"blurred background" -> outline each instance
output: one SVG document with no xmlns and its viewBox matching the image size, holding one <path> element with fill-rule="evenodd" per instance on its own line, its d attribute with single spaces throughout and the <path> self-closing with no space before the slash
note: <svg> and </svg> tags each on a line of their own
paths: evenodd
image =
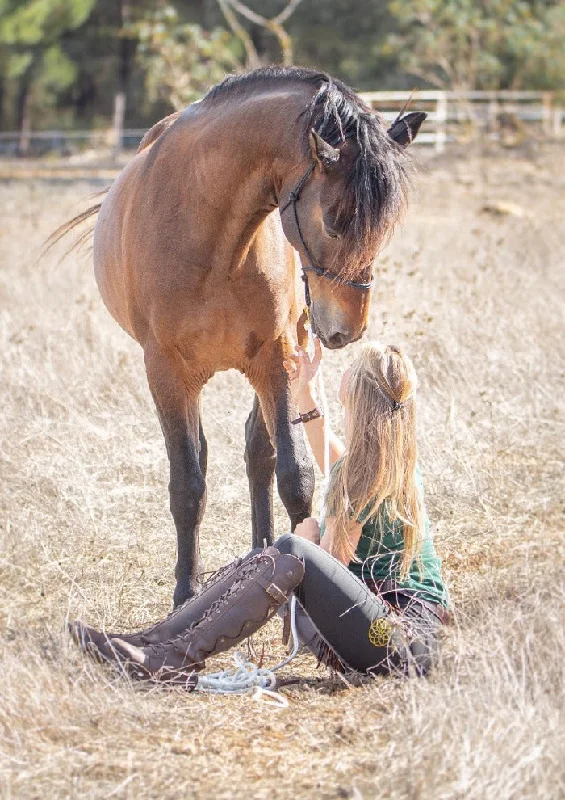
<svg viewBox="0 0 565 800">
<path fill-rule="evenodd" d="M 563 134 L 565 55 L 565 6 L 561 0 L 289 0 L 65 0 L 0 0 L 0 154 L 7 157 L 68 156 L 102 149 L 115 158 L 123 148 L 136 148 L 144 130 L 159 118 L 194 101 L 227 73 L 271 63 L 294 63 L 326 70 L 360 91 L 374 93 L 366 99 L 392 116 L 404 102 L 410 89 L 418 89 L 417 103 L 431 113 L 420 142 L 441 151 L 445 144 L 484 133 L 511 146 L 533 133 L 557 138 Z"/>
</svg>

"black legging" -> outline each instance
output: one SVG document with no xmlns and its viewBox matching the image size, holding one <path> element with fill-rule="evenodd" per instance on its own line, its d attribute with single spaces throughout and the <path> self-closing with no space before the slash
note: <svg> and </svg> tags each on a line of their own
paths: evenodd
<svg viewBox="0 0 565 800">
<path fill-rule="evenodd" d="M 431 610 L 409 594 L 395 593 L 395 609 L 377 596 L 345 566 L 318 546 L 294 534 L 284 534 L 274 544 L 280 552 L 294 555 L 302 559 L 305 565 L 305 576 L 296 591 L 297 597 L 325 642 L 347 667 L 362 672 L 382 673 L 399 672 L 405 674 L 412 670 L 419 675 L 427 673 L 438 652 L 438 635 L 442 624 Z"/>
</svg>

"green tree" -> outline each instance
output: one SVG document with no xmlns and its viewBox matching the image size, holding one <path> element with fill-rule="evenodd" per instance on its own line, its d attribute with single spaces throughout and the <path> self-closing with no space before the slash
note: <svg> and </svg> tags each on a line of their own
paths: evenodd
<svg viewBox="0 0 565 800">
<path fill-rule="evenodd" d="M 561 2 L 552 3 L 538 2 L 528 4 L 530 8 L 529 13 L 524 15 L 524 24 L 513 26 L 508 39 L 504 62 L 505 66 L 505 84 L 513 89 L 522 88 L 545 90 L 556 89 L 563 89 L 565 72 L 565 4 Z"/>
<path fill-rule="evenodd" d="M 16 109 L 15 114 L 16 122 L 20 135 L 19 149 L 22 154 L 28 149 L 28 135 L 35 110 L 42 110 L 54 102 L 58 93 L 71 85 L 76 75 L 75 65 L 64 52 L 60 42 L 66 33 L 81 26 L 89 15 L 96 0 L 0 0 L 0 36 L 1 60 L 6 83 L 12 85 Z"/>
<path fill-rule="evenodd" d="M 562 45 L 565 28 L 565 16 L 562 4 L 520 0 L 393 0 L 388 7 L 398 22 L 399 30 L 388 37 L 387 50 L 398 55 L 402 69 L 433 85 L 456 90 L 516 88 L 535 85 L 549 89 L 562 78 L 565 68 L 565 51 Z"/>
<path fill-rule="evenodd" d="M 176 110 L 182 109 L 188 104 L 201 97 L 210 86 L 224 77 L 226 71 L 241 69 L 243 52 L 240 42 L 220 26 L 206 32 L 198 23 L 180 22 L 176 9 L 171 6 L 164 6 L 134 25 L 134 29 L 139 37 L 138 57 L 146 73 L 146 84 L 151 100 L 164 99 Z"/>
<path fill-rule="evenodd" d="M 411 86 L 411 82 L 397 67 L 398 56 L 394 51 L 384 53 L 382 48 L 387 36 L 397 25 L 383 0 L 304 0 L 292 8 L 292 13 L 284 21 L 284 27 L 292 42 L 292 56 L 294 63 L 325 70 L 360 90 L 369 90 L 379 88 L 403 88 Z M 238 14 L 238 19 L 247 32 L 262 63 L 276 63 L 282 60 L 281 44 L 270 30 Z M 290 5 L 287 0 L 246 0 L 245 6 L 268 20 L 275 18 Z M 207 26 L 227 24 L 221 14 L 219 0 L 203 0 L 203 24 Z"/>
<path fill-rule="evenodd" d="M 287 0 L 286 5 L 273 16 L 266 17 L 251 8 L 239 0 L 217 0 L 226 21 L 234 34 L 240 38 L 246 50 L 248 67 L 254 67 L 260 64 L 259 57 L 251 36 L 242 24 L 240 17 L 272 34 L 276 39 L 281 52 L 279 58 L 285 66 L 292 64 L 293 58 L 292 40 L 284 26 L 299 5 L 302 0 Z"/>
</svg>

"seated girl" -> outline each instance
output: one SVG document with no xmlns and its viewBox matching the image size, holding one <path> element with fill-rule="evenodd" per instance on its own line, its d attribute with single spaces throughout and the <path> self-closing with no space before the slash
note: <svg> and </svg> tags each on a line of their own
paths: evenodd
<svg viewBox="0 0 565 800">
<path fill-rule="evenodd" d="M 95 656 L 116 663 L 136 677 L 194 687 L 208 657 L 232 647 L 261 627 L 295 593 L 298 636 L 321 660 L 339 670 L 366 673 L 427 674 L 437 656 L 439 634 L 448 617 L 448 599 L 425 510 L 421 479 L 417 464 L 416 429 L 416 378 L 411 361 L 398 347 L 369 343 L 343 375 L 338 396 L 345 409 L 345 443 L 338 440 L 318 406 L 314 385 L 321 358 L 321 345 L 317 339 L 312 360 L 300 347 L 285 364 L 298 414 L 295 424 L 303 424 L 316 461 L 324 469 L 325 443 L 329 444 L 330 479 L 325 502 L 326 522 L 308 518 L 263 551 L 254 551 L 218 571 L 196 595 L 162 621 L 142 632 L 124 635 L 100 632 L 76 622 L 70 629 L 76 641 Z"/>
</svg>

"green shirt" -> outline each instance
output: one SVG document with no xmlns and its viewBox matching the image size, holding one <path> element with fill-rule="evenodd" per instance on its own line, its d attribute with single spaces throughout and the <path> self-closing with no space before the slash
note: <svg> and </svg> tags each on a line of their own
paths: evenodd
<svg viewBox="0 0 565 800">
<path fill-rule="evenodd" d="M 449 602 L 447 592 L 443 584 L 441 574 L 441 560 L 436 553 L 427 516 L 425 522 L 425 533 L 419 558 L 414 561 L 407 577 L 401 580 L 399 576 L 404 545 L 402 520 L 391 520 L 387 513 L 385 500 L 375 517 L 363 525 L 361 536 L 355 554 L 355 559 L 350 562 L 349 569 L 362 580 L 371 578 L 375 581 L 394 580 L 399 588 L 405 588 L 415 592 L 425 600 L 447 606 Z"/>
<path fill-rule="evenodd" d="M 348 564 L 349 568 L 359 579 L 371 579 L 378 583 L 385 580 L 394 580 L 399 588 L 405 588 L 418 594 L 423 600 L 448 606 L 449 598 L 441 576 L 441 560 L 436 553 L 432 537 L 429 519 L 425 514 L 425 531 L 419 558 L 414 561 L 407 577 L 401 581 L 399 576 L 404 547 L 403 524 L 401 520 L 391 520 L 387 508 L 387 502 L 383 501 L 374 517 L 363 524 L 362 531 L 355 553 L 355 559 Z M 423 496 L 423 487 L 419 468 L 416 474 L 416 480 Z M 364 514 L 359 517 L 362 522 Z"/>
</svg>

